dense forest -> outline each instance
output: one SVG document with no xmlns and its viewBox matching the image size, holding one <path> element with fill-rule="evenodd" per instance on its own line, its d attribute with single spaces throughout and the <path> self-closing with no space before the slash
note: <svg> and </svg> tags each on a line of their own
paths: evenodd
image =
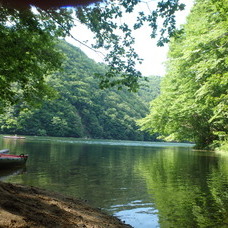
<svg viewBox="0 0 228 228">
<path fill-rule="evenodd" d="M 139 131 L 135 120 L 141 119 L 138 123 L 142 130 L 151 134 L 152 140 L 156 134 L 161 139 L 169 141 L 190 141 L 196 143 L 197 148 L 213 148 L 221 146 L 227 150 L 228 132 L 228 114 L 227 35 L 228 19 L 227 14 L 228 8 L 227 1 L 221 0 L 196 0 L 186 24 L 180 29 L 176 29 L 175 11 L 184 10 L 184 5 L 176 1 L 158 1 L 157 7 L 149 16 L 140 11 L 132 29 L 125 23 L 119 25 L 115 22 L 122 17 L 124 12 L 130 14 L 140 1 L 129 1 L 130 5 L 124 1 L 120 1 L 120 7 L 113 2 L 102 8 L 100 4 L 96 4 L 92 7 L 79 7 L 73 10 L 66 9 L 46 10 L 36 8 L 36 12 L 30 9 L 22 10 L 9 9 L 7 5 L 0 5 L 0 36 L 1 40 L 0 57 L 0 113 L 6 106 L 5 114 L 0 117 L 1 133 L 39 135 L 85 137 L 142 140 L 148 139 L 148 135 Z M 136 91 L 142 81 L 142 74 L 135 69 L 136 62 L 142 62 L 133 47 L 134 43 L 132 31 L 140 28 L 143 24 L 149 22 L 151 29 L 151 38 L 158 37 L 158 47 L 171 40 L 167 66 L 167 74 L 161 84 L 161 93 L 159 97 L 153 100 L 158 95 L 160 79 L 154 77 L 150 79 L 149 88 L 141 87 L 140 92 L 133 94 L 126 90 Z M 75 17 L 95 34 L 93 48 L 104 48 L 109 52 L 105 57 L 107 65 L 97 64 L 71 46 L 61 43 L 61 52 L 56 44 L 58 40 L 70 35 L 70 31 L 73 26 Z M 60 67 L 64 54 L 66 58 L 61 73 L 52 74 Z M 31 105 L 35 105 L 42 101 L 42 107 L 30 109 Z M 148 111 L 148 103 L 152 100 L 149 114 L 145 117 Z M 158 25 L 160 18 L 163 22 L 161 29 Z M 114 86 L 122 90 L 109 89 Z M 100 90 L 99 86 L 109 90 Z M 93 78 L 94 73 L 99 77 Z M 53 99 L 49 100 L 52 95 Z"/>
<path fill-rule="evenodd" d="M 44 101 L 41 107 L 31 108 L 25 102 L 9 107 L 6 113 L 0 115 L 0 133 L 11 134 L 54 136 L 116 139 L 143 140 L 155 140 L 155 136 L 151 136 L 147 133 L 139 131 L 136 125 L 135 120 L 145 117 L 148 112 L 149 102 L 159 94 L 160 82 L 160 77 L 154 77 L 148 78 L 149 82 L 141 86 L 141 89 L 136 93 L 130 92 L 126 90 L 119 90 L 112 88 L 100 90 L 98 80 L 94 77 L 94 73 L 101 73 L 106 70 L 104 64 L 98 64 L 91 60 L 79 49 L 65 42 L 60 42 L 59 47 L 65 57 L 62 71 L 48 77 L 48 85 L 52 87 L 57 92 L 53 93 L 54 99 Z"/>
<path fill-rule="evenodd" d="M 152 102 L 150 113 L 147 117 L 140 121 L 141 128 L 152 133 L 158 132 L 163 139 L 170 140 L 188 140 L 196 143 L 197 148 L 214 148 L 220 146 L 226 147 L 228 138 L 228 63 L 227 52 L 228 48 L 227 37 L 228 19 L 227 14 L 228 8 L 227 1 L 197 0 L 187 20 L 187 22 L 171 41 L 167 66 L 167 74 L 161 85 L 161 95 Z"/>
</svg>

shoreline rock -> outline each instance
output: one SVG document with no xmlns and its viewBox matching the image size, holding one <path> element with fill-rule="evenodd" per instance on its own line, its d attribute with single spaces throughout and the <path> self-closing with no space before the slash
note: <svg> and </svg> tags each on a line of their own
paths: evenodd
<svg viewBox="0 0 228 228">
<path fill-rule="evenodd" d="M 0 182 L 0 228 L 4 228 L 41 227 L 59 228 L 66 227 L 66 228 L 73 227 L 96 228 L 130 228 L 131 226 L 123 223 L 118 218 L 106 214 L 99 209 L 90 206 L 81 200 L 76 199 L 64 196 L 58 193 L 49 192 L 45 190 L 34 187 L 24 186 L 23 185 Z"/>
</svg>

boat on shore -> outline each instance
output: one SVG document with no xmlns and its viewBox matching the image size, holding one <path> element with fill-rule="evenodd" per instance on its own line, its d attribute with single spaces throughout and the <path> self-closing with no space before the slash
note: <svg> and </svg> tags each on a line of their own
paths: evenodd
<svg viewBox="0 0 228 228">
<path fill-rule="evenodd" d="M 2 149 L 1 151 L 0 149 L 0 154 L 5 154 L 9 153 L 9 149 Z"/>
<path fill-rule="evenodd" d="M 16 135 L 12 136 L 3 136 L 3 138 L 16 139 L 25 139 L 25 137 L 23 136 L 19 136 Z"/>
<path fill-rule="evenodd" d="M 18 166 L 21 166 L 25 164 L 28 158 L 28 155 L 20 154 L 22 155 L 13 155 L 1 153 L 0 156 L 0 168 L 6 168 Z"/>
</svg>

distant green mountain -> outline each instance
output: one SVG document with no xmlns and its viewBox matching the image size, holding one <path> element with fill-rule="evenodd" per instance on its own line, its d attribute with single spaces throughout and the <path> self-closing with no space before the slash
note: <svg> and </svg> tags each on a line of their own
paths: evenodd
<svg viewBox="0 0 228 228">
<path fill-rule="evenodd" d="M 138 93 L 131 93 L 126 90 L 109 89 L 101 90 L 98 85 L 98 80 L 94 77 L 94 73 L 101 73 L 105 71 L 105 64 L 98 64 L 94 61 L 90 59 L 78 48 L 67 43 L 61 42 L 60 47 L 66 58 L 63 67 L 63 71 L 49 78 L 49 83 L 58 93 L 57 99 L 49 101 L 44 101 L 42 107 L 30 110 L 25 104 L 18 105 L 9 108 L 8 112 L 0 116 L 0 133 L 5 134 L 42 135 L 68 137 L 82 137 L 112 139 L 135 140 L 155 140 L 155 136 L 151 136 L 138 130 L 135 120 L 145 117 L 149 109 L 149 102 L 159 94 L 160 82 L 160 77 L 150 77 L 147 85 L 143 85 Z"/>
</svg>

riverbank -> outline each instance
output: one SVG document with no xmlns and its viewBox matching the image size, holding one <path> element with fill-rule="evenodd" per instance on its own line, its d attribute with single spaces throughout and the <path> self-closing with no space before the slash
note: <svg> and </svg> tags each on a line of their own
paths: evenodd
<svg viewBox="0 0 228 228">
<path fill-rule="evenodd" d="M 81 200 L 66 197 L 57 193 L 53 193 L 37 188 L 8 183 L 0 182 L 0 228 L 7 228 L 11 227 L 15 228 L 30 227 L 60 227 L 58 228 L 67 227 L 103 228 L 130 228 L 131 226 L 124 224 L 117 218 L 106 214 L 99 209 L 93 208 Z"/>
</svg>

